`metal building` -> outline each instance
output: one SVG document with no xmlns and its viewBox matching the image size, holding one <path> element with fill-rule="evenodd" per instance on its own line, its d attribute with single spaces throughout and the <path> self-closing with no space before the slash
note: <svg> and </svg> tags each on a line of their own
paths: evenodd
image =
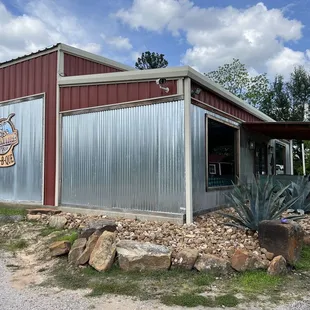
<svg viewBox="0 0 310 310">
<path fill-rule="evenodd" d="M 194 214 L 215 208 L 225 203 L 225 194 L 237 177 L 247 180 L 256 174 L 277 174 L 276 167 L 282 167 L 283 174 L 292 174 L 292 144 L 287 135 L 290 130 L 277 130 L 278 123 L 220 87 L 190 67 L 169 68 L 140 71 L 108 59 L 62 44 L 58 44 L 47 49 L 0 64 L 0 201 L 56 206 L 99 209 L 116 214 L 168 218 L 191 222 Z"/>
</svg>

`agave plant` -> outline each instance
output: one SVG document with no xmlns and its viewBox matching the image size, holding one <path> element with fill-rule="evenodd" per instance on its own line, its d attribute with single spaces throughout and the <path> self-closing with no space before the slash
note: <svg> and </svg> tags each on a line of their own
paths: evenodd
<svg viewBox="0 0 310 310">
<path fill-rule="evenodd" d="M 291 185 L 284 186 L 279 183 L 276 186 L 273 181 L 273 178 L 268 176 L 266 181 L 264 184 L 261 178 L 254 179 L 253 183 L 249 184 L 243 184 L 235 185 L 233 190 L 227 197 L 232 204 L 232 206 L 236 212 L 236 215 L 223 213 L 222 215 L 231 219 L 233 221 L 227 225 L 250 230 L 257 231 L 259 223 L 264 220 L 269 220 L 280 219 L 283 212 L 290 208 L 298 201 L 299 197 L 294 197 L 287 199 L 286 191 L 288 190 Z M 292 216 L 290 219 L 300 218 L 300 216 Z"/>
<path fill-rule="evenodd" d="M 291 212 L 296 212 L 300 214 L 309 213 L 310 211 L 310 188 L 309 177 L 306 177 L 300 176 L 297 181 L 298 182 L 292 182 L 290 187 L 289 187 L 287 191 L 288 195 L 288 199 L 291 199 L 295 197 L 300 197 L 295 202 L 289 209 L 288 211 Z"/>
</svg>

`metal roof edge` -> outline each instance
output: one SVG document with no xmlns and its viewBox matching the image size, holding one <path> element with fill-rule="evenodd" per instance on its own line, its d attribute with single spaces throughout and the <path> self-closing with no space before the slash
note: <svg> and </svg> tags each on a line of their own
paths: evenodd
<svg viewBox="0 0 310 310">
<path fill-rule="evenodd" d="M 37 57 L 51 53 L 58 50 L 60 43 L 58 43 L 54 45 L 38 51 L 15 58 L 12 59 L 4 62 L 0 63 L 0 68 L 4 68 L 15 64 L 18 63 L 32 59 Z"/>
<path fill-rule="evenodd" d="M 87 59 L 103 64 L 108 65 L 117 69 L 121 69 L 127 71 L 135 70 L 135 68 L 128 66 L 110 59 L 83 50 L 75 47 L 73 47 L 63 43 L 60 43 L 60 50 L 69 54 L 75 55 Z"/>
<path fill-rule="evenodd" d="M 59 86 L 89 84 L 102 83 L 125 82 L 135 81 L 148 80 L 160 78 L 165 78 L 167 79 L 184 77 L 188 75 L 188 66 L 182 67 L 173 67 L 160 69 L 140 70 L 135 70 L 122 72 L 104 73 L 97 74 L 83 75 L 64 77 L 59 77 Z"/>
<path fill-rule="evenodd" d="M 189 68 L 189 77 L 191 78 L 200 84 L 223 97 L 228 100 L 232 102 L 241 108 L 245 110 L 251 114 L 267 122 L 275 122 L 275 120 L 271 118 L 267 115 L 257 109 L 249 104 L 245 102 L 225 89 L 220 85 L 219 84 L 214 82 L 202 74 L 190 67 Z"/>
</svg>

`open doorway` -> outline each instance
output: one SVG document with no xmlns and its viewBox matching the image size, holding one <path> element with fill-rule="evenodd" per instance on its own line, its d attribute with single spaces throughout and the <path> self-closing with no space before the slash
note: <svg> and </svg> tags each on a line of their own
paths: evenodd
<svg viewBox="0 0 310 310">
<path fill-rule="evenodd" d="M 236 176 L 238 169 L 238 133 L 239 133 L 238 129 L 227 124 L 220 122 L 208 117 L 207 120 L 208 131 L 207 142 L 207 155 L 208 160 L 207 177 L 207 187 L 211 188 L 227 186 L 231 186 L 236 180 Z"/>
<path fill-rule="evenodd" d="M 286 160 L 286 156 L 285 151 L 286 151 L 285 146 L 282 145 L 278 143 L 276 143 L 275 146 L 275 172 L 277 175 L 286 173 L 286 163 L 285 165 Z"/>
</svg>

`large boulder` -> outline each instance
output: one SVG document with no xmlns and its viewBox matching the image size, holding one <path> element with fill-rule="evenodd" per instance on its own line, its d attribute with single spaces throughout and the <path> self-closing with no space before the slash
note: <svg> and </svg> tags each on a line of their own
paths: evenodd
<svg viewBox="0 0 310 310">
<path fill-rule="evenodd" d="M 98 271 L 105 271 L 109 270 L 112 266 L 113 265 L 116 253 L 116 233 L 114 232 L 104 231 L 100 237 L 99 237 L 93 250 L 90 256 L 89 263 L 90 265 Z"/>
<path fill-rule="evenodd" d="M 74 242 L 72 247 L 68 255 L 68 262 L 76 266 L 80 265 L 79 259 L 85 249 L 87 241 L 86 238 L 79 238 Z"/>
<path fill-rule="evenodd" d="M 189 270 L 193 269 L 194 266 L 199 254 L 198 250 L 194 249 L 184 249 L 177 253 L 175 257 L 175 266 L 176 266 L 183 269 Z"/>
<path fill-rule="evenodd" d="M 98 220 L 92 221 L 86 225 L 86 226 L 81 229 L 80 238 L 84 238 L 88 239 L 89 237 L 95 233 L 98 235 L 101 235 L 104 231 L 115 232 L 116 230 L 116 223 L 112 220 L 104 219 L 100 219 L 102 220 Z"/>
<path fill-rule="evenodd" d="M 171 251 L 167 247 L 160 245 L 153 244 L 148 242 L 144 243 L 135 241 L 127 240 L 122 240 L 117 243 L 117 248 L 118 260 L 120 268 L 124 270 L 129 271 L 135 270 L 140 271 L 149 270 L 147 271 L 156 270 L 169 270 L 171 263 Z"/>
<path fill-rule="evenodd" d="M 268 274 L 275 276 L 281 275 L 285 275 L 287 272 L 287 265 L 286 261 L 284 257 L 280 255 L 280 256 L 275 257 L 271 262 L 267 272 L 268 272 Z"/>
<path fill-rule="evenodd" d="M 200 256 L 197 260 L 194 266 L 198 271 L 208 272 L 209 273 L 215 275 L 226 275 L 230 273 L 232 271 L 231 266 L 229 261 L 210 254 L 207 254 Z"/>
<path fill-rule="evenodd" d="M 53 227 L 54 228 L 60 229 L 64 228 L 65 224 L 67 223 L 67 219 L 65 217 L 57 215 L 54 215 L 50 217 L 49 222 L 49 226 Z"/>
<path fill-rule="evenodd" d="M 293 265 L 297 262 L 300 257 L 301 249 L 302 249 L 304 232 L 301 226 L 295 222 L 289 221 L 286 223 L 281 223 L 281 221 L 275 220 L 271 221 L 263 221 L 259 224 L 258 235 L 260 247 L 265 248 L 276 256 L 282 255 L 286 260 L 289 264 Z"/>
<path fill-rule="evenodd" d="M 83 252 L 79 258 L 78 257 L 78 262 L 80 265 L 84 265 L 85 264 L 89 261 L 90 257 L 91 254 L 94 249 L 97 242 L 99 238 L 99 235 L 96 234 L 92 234 L 87 241 L 85 250 Z"/>
<path fill-rule="evenodd" d="M 68 241 L 57 241 L 53 243 L 52 243 L 49 248 L 50 252 L 51 252 L 51 256 L 53 256 L 54 257 L 63 255 L 68 254 L 71 248 L 71 243 Z"/>
</svg>

